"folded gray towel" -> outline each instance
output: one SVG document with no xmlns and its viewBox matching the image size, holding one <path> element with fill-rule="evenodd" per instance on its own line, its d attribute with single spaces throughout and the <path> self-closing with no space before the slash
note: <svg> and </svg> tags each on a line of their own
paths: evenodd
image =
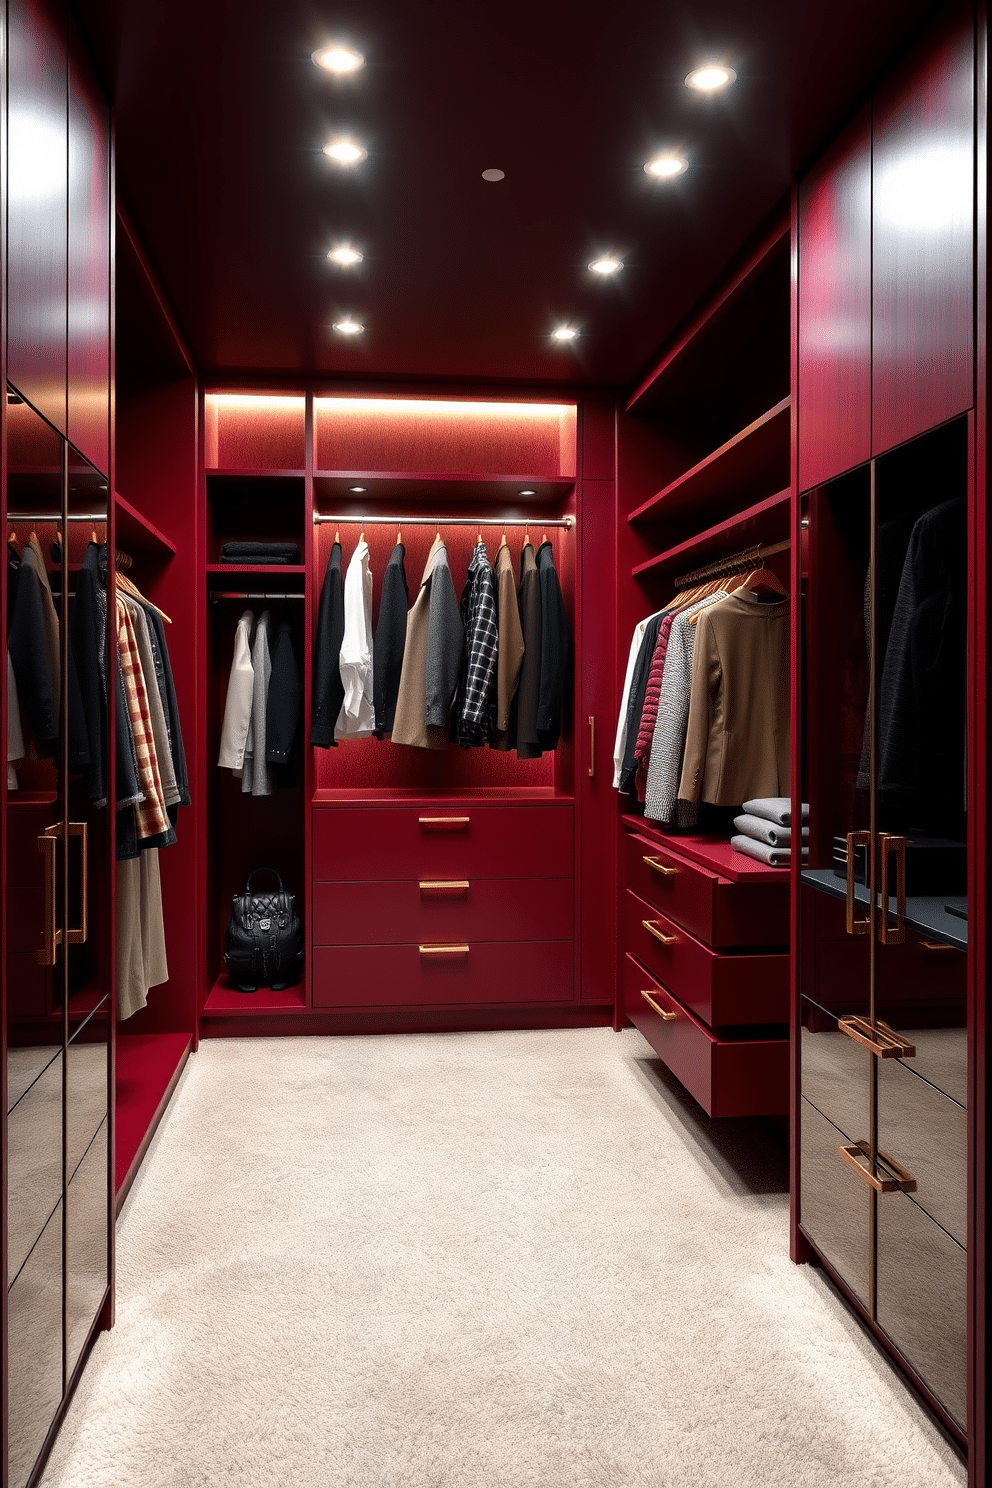
<svg viewBox="0 0 992 1488">
<path fill-rule="evenodd" d="M 731 846 L 737 851 L 774 867 L 789 867 L 791 860 L 791 847 L 776 847 L 756 840 L 750 836 L 740 835 L 731 838 Z M 808 861 L 808 849 L 803 848 L 802 853 L 803 861 Z"/>
<path fill-rule="evenodd" d="M 787 797 L 778 797 L 774 798 L 757 798 L 743 803 L 743 812 L 776 823 L 781 826 L 791 826 L 791 799 Z M 801 807 L 803 823 L 809 822 L 809 805 L 805 803 Z"/>
<path fill-rule="evenodd" d="M 791 828 L 779 825 L 767 819 L 745 814 L 734 818 L 734 825 L 739 833 L 775 847 L 789 847 L 791 843 Z M 805 826 L 802 830 L 802 841 L 807 844 L 809 838 L 809 829 Z"/>
</svg>

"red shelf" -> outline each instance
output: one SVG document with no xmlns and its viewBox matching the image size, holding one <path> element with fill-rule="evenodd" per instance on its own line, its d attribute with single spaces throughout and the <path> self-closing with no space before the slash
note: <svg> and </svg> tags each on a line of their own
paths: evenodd
<svg viewBox="0 0 992 1488">
<path fill-rule="evenodd" d="M 129 1034 L 118 1032 L 116 1039 L 115 1151 L 117 1202 L 121 1203 L 138 1169 L 180 1075 L 191 1047 L 190 1035 L 182 1033 Z"/>
<path fill-rule="evenodd" d="M 175 544 L 141 513 L 116 492 L 114 498 L 116 514 L 116 537 L 118 547 L 133 552 L 171 557 L 178 551 Z"/>
<path fill-rule="evenodd" d="M 575 477 L 489 474 L 361 471 L 317 471 L 314 477 L 315 496 L 322 505 L 333 499 L 349 507 L 360 508 L 371 500 L 379 502 L 385 499 L 439 504 L 439 500 L 478 501 L 492 500 L 501 503 L 512 497 L 524 503 L 523 514 L 535 503 L 557 501 L 575 487 Z M 360 483 L 367 488 L 362 494 L 349 491 L 349 485 Z M 519 497 L 518 492 L 523 489 L 532 490 L 535 494 L 530 497 Z"/>
<path fill-rule="evenodd" d="M 251 1015 L 261 1013 L 298 1013 L 306 1010 L 306 993 L 302 984 L 279 991 L 274 991 L 270 988 L 260 988 L 253 994 L 239 992 L 225 976 L 221 976 L 210 991 L 203 1009 L 203 1016 L 222 1015 Z"/>
<path fill-rule="evenodd" d="M 726 838 L 714 836 L 668 834 L 655 827 L 653 823 L 638 815 L 624 814 L 622 819 L 625 826 L 651 838 L 670 851 L 697 863 L 711 872 L 733 882 L 788 882 L 789 868 L 773 868 L 734 850 Z"/>
<path fill-rule="evenodd" d="M 208 479 L 215 479 L 244 480 L 304 478 L 306 472 L 301 468 L 264 468 L 258 469 L 212 468 L 208 467 L 205 472 Z"/>
<path fill-rule="evenodd" d="M 690 506 L 699 507 L 721 500 L 727 505 L 758 494 L 770 485 L 781 487 L 789 482 L 791 399 L 787 396 L 707 457 L 629 514 L 628 521 L 633 522 L 665 518 Z"/>
<path fill-rule="evenodd" d="M 450 789 L 406 787 L 380 788 L 373 790 L 358 788 L 319 788 L 313 792 L 312 801 L 314 805 L 352 804 L 364 803 L 369 805 L 412 804 L 428 804 L 442 802 L 447 806 L 497 803 L 519 805 L 573 805 L 573 796 L 556 791 L 553 786 L 518 787 L 496 786 L 492 787 L 457 787 Z"/>
<path fill-rule="evenodd" d="M 7 803 L 9 807 L 33 808 L 54 803 L 57 799 L 57 792 L 53 790 L 9 790 L 7 796 Z"/>
<path fill-rule="evenodd" d="M 788 536 L 788 518 L 791 490 L 785 489 L 717 524 L 694 537 L 634 567 L 631 575 L 636 578 L 659 571 L 700 567 L 729 551 L 735 552 L 743 548 Z"/>
<path fill-rule="evenodd" d="M 306 574 L 306 565 L 254 564 L 242 564 L 208 563 L 205 571 L 210 576 L 224 575 L 231 578 L 238 577 L 266 575 L 297 576 Z"/>
</svg>

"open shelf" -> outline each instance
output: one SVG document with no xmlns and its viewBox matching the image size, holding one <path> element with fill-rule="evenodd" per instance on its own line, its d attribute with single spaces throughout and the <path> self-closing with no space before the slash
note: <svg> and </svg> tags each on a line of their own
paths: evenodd
<svg viewBox="0 0 992 1488">
<path fill-rule="evenodd" d="M 175 544 L 141 513 L 119 494 L 114 493 L 117 546 L 132 553 L 153 554 L 171 558 L 177 551 Z"/>
<path fill-rule="evenodd" d="M 217 980 L 208 995 L 201 1016 L 222 1015 L 251 1015 L 261 1013 L 298 1013 L 306 1009 L 306 993 L 303 983 L 280 991 L 261 986 L 255 993 L 239 992 L 226 975 L 221 975 Z"/>
<path fill-rule="evenodd" d="M 35 808 L 46 805 L 52 804 L 58 799 L 56 790 L 16 790 L 8 788 L 7 803 L 9 807 L 19 807 L 23 809 Z"/>
<path fill-rule="evenodd" d="M 698 568 L 724 555 L 757 544 L 776 541 L 788 535 L 788 518 L 792 490 L 785 489 L 644 562 L 632 568 L 632 577 L 638 578 L 663 572 Z"/>
<path fill-rule="evenodd" d="M 623 824 L 643 835 L 648 835 L 666 848 L 699 864 L 709 871 L 733 882 L 746 883 L 789 882 L 789 869 L 771 867 L 736 851 L 727 838 L 704 834 L 686 835 L 665 832 L 640 815 L 629 813 L 622 817 Z"/>
<path fill-rule="evenodd" d="M 410 804 L 443 802 L 446 806 L 494 803 L 521 805 L 573 804 L 574 797 L 556 790 L 553 786 L 524 786 L 516 787 L 501 785 L 496 787 L 472 786 L 422 789 L 418 787 L 376 787 L 372 789 L 323 787 L 315 790 L 311 799 L 314 805 L 346 804 L 364 803 L 372 805 L 386 805 L 396 802 Z"/>
<path fill-rule="evenodd" d="M 331 500 L 360 515 L 362 506 L 371 502 L 400 501 L 439 506 L 450 503 L 494 501 L 500 514 L 506 501 L 523 503 L 521 510 L 525 514 L 536 504 L 557 502 L 574 488 L 575 476 L 542 476 L 487 474 L 360 471 L 317 471 L 314 476 L 314 490 L 317 503 L 325 505 Z M 349 490 L 355 483 L 365 486 L 367 491 L 359 493 Z M 524 490 L 532 492 L 528 497 L 519 494 Z"/>
<path fill-rule="evenodd" d="M 791 398 L 782 399 L 700 462 L 628 515 L 628 521 L 635 522 L 660 519 L 690 507 L 708 506 L 721 501 L 726 508 L 771 487 L 780 488 L 789 483 Z"/>
<path fill-rule="evenodd" d="M 175 1032 L 130 1034 L 119 1031 L 116 1038 L 115 1162 L 117 1202 L 121 1203 L 133 1179 L 178 1081 L 191 1047 L 189 1034 Z"/>
<path fill-rule="evenodd" d="M 284 479 L 301 479 L 306 475 L 303 468 L 208 468 L 204 471 L 208 480 L 227 480 L 246 481 Z"/>
<path fill-rule="evenodd" d="M 225 576 L 230 578 L 263 575 L 300 576 L 306 574 L 306 566 L 301 564 L 244 564 L 210 563 L 205 566 L 208 577 Z"/>
<path fill-rule="evenodd" d="M 947 903 L 967 904 L 963 896 L 953 895 L 910 896 L 906 897 L 905 922 L 909 928 L 936 941 L 962 951 L 968 950 L 968 920 L 948 912 Z M 838 900 L 846 900 L 846 879 L 840 877 L 831 869 L 804 869 L 801 874 L 802 882 Z M 867 908 L 871 902 L 868 888 L 863 884 L 855 883 L 854 890 L 856 903 Z M 895 917 L 897 913 L 897 899 L 891 895 L 888 902 L 890 916 Z"/>
</svg>

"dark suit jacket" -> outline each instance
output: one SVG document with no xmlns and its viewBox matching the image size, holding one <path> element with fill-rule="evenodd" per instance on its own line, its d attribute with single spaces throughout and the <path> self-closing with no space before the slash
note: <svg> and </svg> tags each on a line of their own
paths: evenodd
<svg viewBox="0 0 992 1488">
<path fill-rule="evenodd" d="M 543 751 L 537 724 L 537 715 L 540 697 L 542 645 L 542 598 L 539 575 L 532 545 L 526 544 L 521 555 L 521 574 L 518 589 L 518 603 L 525 648 L 516 698 L 516 744 L 518 759 L 538 758 Z"/>
<path fill-rule="evenodd" d="M 292 627 L 289 619 L 283 619 L 279 624 L 271 651 L 271 671 L 266 698 L 265 750 L 267 764 L 284 765 L 289 762 L 298 727 L 302 700 L 302 685 L 292 637 Z"/>
<path fill-rule="evenodd" d="M 336 747 L 334 728 L 344 700 L 344 689 L 340 674 L 340 651 L 344 636 L 344 589 L 341 565 L 342 551 L 340 544 L 336 542 L 332 548 L 322 587 L 313 656 L 311 743 L 321 748 Z"/>
<path fill-rule="evenodd" d="M 554 562 L 552 543 L 545 541 L 538 550 L 536 559 L 541 589 L 542 630 L 540 683 L 536 721 L 539 741 L 544 749 L 554 750 L 560 737 L 563 696 L 568 675 L 570 654 L 570 636 L 568 619 Z"/>
<path fill-rule="evenodd" d="M 8 580 L 14 587 L 8 636 L 8 649 L 15 676 L 19 698 L 26 711 L 38 756 L 51 758 L 55 756 L 59 740 L 59 679 L 52 675 L 40 581 L 30 565 L 21 563 L 14 572 L 9 565 Z"/>
<path fill-rule="evenodd" d="M 375 734 L 380 739 L 391 732 L 394 721 L 405 646 L 409 597 L 405 566 L 405 546 L 399 542 L 392 551 L 384 573 L 378 618 L 373 645 L 373 697 L 375 716 Z"/>
</svg>

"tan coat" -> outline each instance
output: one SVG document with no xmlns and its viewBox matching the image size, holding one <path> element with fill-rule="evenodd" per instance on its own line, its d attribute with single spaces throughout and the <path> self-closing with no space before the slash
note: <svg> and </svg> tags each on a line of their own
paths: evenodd
<svg viewBox="0 0 992 1488">
<path fill-rule="evenodd" d="M 497 663 L 497 705 L 495 725 L 496 731 L 492 744 L 496 749 L 509 750 L 511 746 L 509 730 L 512 703 L 517 690 L 524 654 L 524 643 L 517 598 L 517 591 L 510 551 L 504 540 L 498 551 L 494 567 L 494 575 L 497 594 L 497 620 L 499 639 Z"/>
<path fill-rule="evenodd" d="M 429 553 L 419 592 L 408 613 L 405 645 L 391 742 L 423 748 L 443 749 L 447 741 L 447 729 L 426 726 L 426 700 L 430 583 L 438 553 L 444 545 L 441 536 L 436 536 Z"/>
<path fill-rule="evenodd" d="M 725 806 L 739 805 L 746 799 L 762 796 L 787 796 L 790 786 L 789 600 L 767 604 L 749 591 L 739 591 L 700 613 L 696 626 L 687 733 L 679 799 Z"/>
</svg>

